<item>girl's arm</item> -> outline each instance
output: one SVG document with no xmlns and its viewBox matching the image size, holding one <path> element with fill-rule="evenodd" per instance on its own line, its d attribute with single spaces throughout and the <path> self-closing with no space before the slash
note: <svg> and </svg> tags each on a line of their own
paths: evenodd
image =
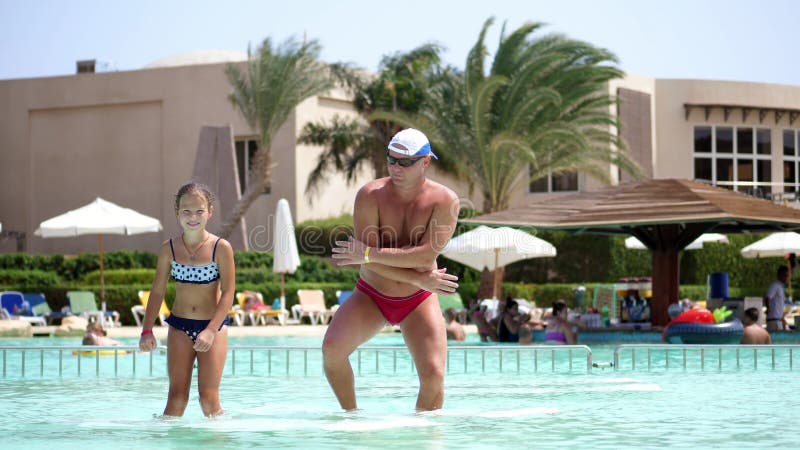
<svg viewBox="0 0 800 450">
<path fill-rule="evenodd" d="M 220 239 L 217 249 L 217 261 L 220 274 L 220 287 L 221 295 L 214 314 L 207 328 L 212 329 L 216 333 L 227 316 L 232 307 L 235 294 L 235 267 L 233 250 L 229 242 L 224 239 Z"/>
<path fill-rule="evenodd" d="M 171 267 L 171 253 L 169 249 L 169 242 L 165 241 L 161 246 L 158 257 L 156 274 L 153 283 L 148 299 L 142 326 L 142 333 L 139 346 L 142 351 L 151 351 L 155 349 L 157 343 L 152 333 L 152 329 L 164 298 L 167 283 Z"/>
</svg>

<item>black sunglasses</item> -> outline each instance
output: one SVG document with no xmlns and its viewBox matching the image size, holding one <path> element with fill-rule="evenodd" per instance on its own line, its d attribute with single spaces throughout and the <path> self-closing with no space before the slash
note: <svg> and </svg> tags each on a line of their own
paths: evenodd
<svg viewBox="0 0 800 450">
<path fill-rule="evenodd" d="M 416 158 L 412 159 L 406 159 L 396 158 L 387 153 L 386 157 L 389 165 L 397 164 L 405 168 L 409 167 L 413 165 L 417 162 L 425 158 L 425 157 Z"/>
</svg>

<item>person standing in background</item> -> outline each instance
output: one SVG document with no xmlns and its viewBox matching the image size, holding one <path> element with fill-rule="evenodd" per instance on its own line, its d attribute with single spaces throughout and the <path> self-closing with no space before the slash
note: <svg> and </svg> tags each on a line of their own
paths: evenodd
<svg viewBox="0 0 800 450">
<path fill-rule="evenodd" d="M 788 267 L 783 265 L 778 267 L 777 272 L 777 279 L 770 284 L 763 300 L 767 308 L 766 319 L 767 331 L 779 331 L 784 329 L 784 306 L 786 299 L 785 289 L 786 289 L 789 277 L 789 271 Z"/>
</svg>

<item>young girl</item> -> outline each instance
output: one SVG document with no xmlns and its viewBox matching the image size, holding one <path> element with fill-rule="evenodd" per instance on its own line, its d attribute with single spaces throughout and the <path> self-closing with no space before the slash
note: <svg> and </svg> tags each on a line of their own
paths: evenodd
<svg viewBox="0 0 800 450">
<path fill-rule="evenodd" d="M 175 210 L 182 234 L 163 243 L 159 252 L 156 275 L 147 304 L 139 346 L 142 351 L 153 351 L 157 345 L 152 329 L 162 301 L 169 275 L 176 281 L 176 297 L 168 320 L 168 370 L 170 385 L 164 416 L 182 416 L 188 402 L 193 366 L 196 359 L 198 370 L 198 388 L 202 412 L 209 417 L 223 414 L 219 399 L 219 387 L 227 353 L 227 333 L 228 315 L 234 296 L 234 260 L 232 248 L 228 242 L 206 231 L 205 227 L 213 212 L 213 196 L 205 186 L 195 183 L 190 183 L 181 187 L 175 197 Z"/>
</svg>

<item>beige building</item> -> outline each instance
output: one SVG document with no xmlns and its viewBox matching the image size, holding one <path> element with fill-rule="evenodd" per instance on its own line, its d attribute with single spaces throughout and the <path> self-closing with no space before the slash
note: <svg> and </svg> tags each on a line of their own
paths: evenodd
<svg viewBox="0 0 800 450">
<path fill-rule="evenodd" d="M 258 139 L 228 99 L 231 89 L 224 73 L 226 62 L 243 59 L 239 54 L 199 54 L 166 59 L 141 70 L 104 73 L 81 73 L 70 76 L 0 81 L 0 220 L 5 238 L 0 243 L 0 252 L 15 251 L 18 232 L 25 232 L 24 250 L 34 253 L 73 253 L 96 250 L 96 237 L 43 239 L 33 235 L 41 221 L 87 204 L 97 196 L 162 220 L 163 233 L 103 237 L 106 251 L 123 248 L 155 251 L 163 240 L 178 233 L 173 197 L 178 188 L 192 177 L 201 127 L 231 125 L 240 170 L 230 176 L 244 175 L 249 151 Z M 298 145 L 295 140 L 305 123 L 354 113 L 350 103 L 339 91 L 302 102 L 274 138 L 272 153 L 275 166 L 270 191 L 253 203 L 245 217 L 250 248 L 270 249 L 272 237 L 272 216 L 279 198 L 289 199 L 295 221 L 334 216 L 351 211 L 356 188 L 337 181 L 323 187 L 324 197 L 309 201 L 304 194 L 306 180 L 321 149 Z M 233 205 L 220 203 L 209 229 L 219 224 L 220 211 Z M 208 183 L 216 191 L 220 180 Z"/>
<path fill-rule="evenodd" d="M 127 237 L 107 235 L 104 248 L 155 251 L 163 240 L 178 233 L 171 195 L 192 176 L 202 126 L 232 126 L 240 182 L 246 183 L 247 148 L 254 145 L 255 135 L 228 100 L 230 88 L 224 73 L 225 62 L 243 59 L 241 54 L 203 52 L 169 58 L 140 70 L 30 79 L 0 80 L 0 214 L 4 238 L 0 240 L 0 252 L 16 251 L 16 236 L 24 233 L 24 250 L 34 253 L 73 253 L 96 250 L 95 237 L 43 239 L 32 234 L 41 221 L 86 204 L 98 196 L 162 220 L 164 232 Z M 793 199 L 800 186 L 797 166 L 800 161 L 800 86 L 705 80 L 663 80 L 630 75 L 609 85 L 609 91 L 621 98 L 617 113 L 622 123 L 621 135 L 648 177 L 697 179 L 778 199 Z M 296 222 L 350 212 L 357 187 L 369 178 L 364 173 L 353 187 L 346 185 L 342 176 L 323 187 L 321 197 L 308 198 L 304 185 L 322 149 L 297 144 L 296 139 L 306 122 L 355 113 L 344 93 L 334 92 L 304 101 L 280 130 L 273 144 L 274 169 L 271 189 L 252 205 L 246 216 L 246 238 L 251 249 L 271 249 L 271 216 L 279 199 L 288 199 Z M 512 206 L 521 205 L 536 196 L 595 189 L 603 183 L 579 173 L 551 176 L 535 182 L 513 197 Z M 465 202 L 480 210 L 479 196 L 468 200 L 466 184 L 434 173 L 432 177 L 453 186 Z M 610 165 L 608 174 L 615 183 L 631 179 Z M 220 203 L 212 232 L 222 211 L 232 205 Z"/>
</svg>

